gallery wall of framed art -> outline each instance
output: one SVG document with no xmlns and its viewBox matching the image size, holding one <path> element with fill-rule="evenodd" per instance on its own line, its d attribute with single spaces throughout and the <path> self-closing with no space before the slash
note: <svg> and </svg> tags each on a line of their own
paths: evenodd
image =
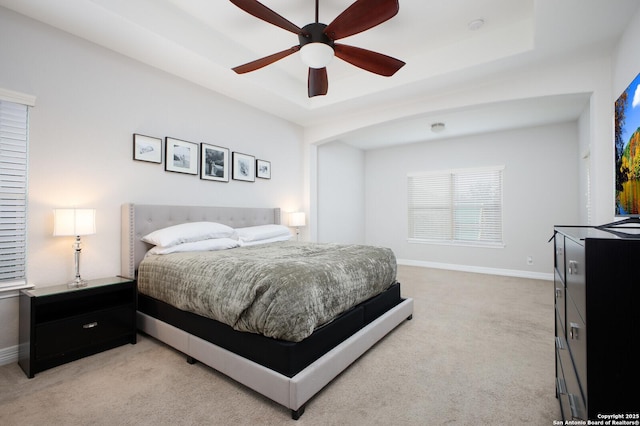
<svg viewBox="0 0 640 426">
<path fill-rule="evenodd" d="M 256 178 L 266 180 L 271 179 L 271 162 L 263 159 L 257 159 L 254 155 L 233 151 L 226 147 L 202 142 L 198 143 L 167 136 L 163 138 L 133 133 L 133 160 L 164 165 L 164 171 L 199 176 L 201 180 L 220 182 L 227 182 L 231 180 L 247 182 L 255 182 Z"/>
</svg>

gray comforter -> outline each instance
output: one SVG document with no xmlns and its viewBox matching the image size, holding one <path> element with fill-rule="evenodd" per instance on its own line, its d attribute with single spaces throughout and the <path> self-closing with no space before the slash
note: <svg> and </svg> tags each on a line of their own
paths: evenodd
<svg viewBox="0 0 640 426">
<path fill-rule="evenodd" d="M 142 293 L 170 304 L 182 310 L 193 312 L 225 323 L 237 330 L 258 333 L 271 337 L 291 341 L 299 341 L 310 335 L 317 327 L 330 321 L 342 312 L 388 288 L 396 280 L 396 259 L 391 249 L 369 246 L 283 242 L 210 252 L 175 253 L 166 255 L 149 255 L 140 263 L 138 277 L 138 290 Z"/>
</svg>

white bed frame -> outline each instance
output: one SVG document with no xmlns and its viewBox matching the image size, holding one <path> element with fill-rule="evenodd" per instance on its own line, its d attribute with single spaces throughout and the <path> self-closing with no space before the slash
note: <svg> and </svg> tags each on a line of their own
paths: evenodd
<svg viewBox="0 0 640 426">
<path fill-rule="evenodd" d="M 169 345 L 191 357 L 215 369 L 291 410 L 292 418 L 297 419 L 304 413 L 305 403 L 377 342 L 405 320 L 411 318 L 413 311 L 413 300 L 408 298 L 372 322 L 292 377 L 288 377 L 231 352 L 148 315 L 138 312 L 138 328 L 147 334 Z M 199 221 L 213 221 L 235 227 L 280 223 L 280 209 L 144 205 L 124 204 L 122 208 L 122 276 L 134 278 L 137 266 L 150 246 L 141 241 L 141 237 L 154 230 L 181 223 Z"/>
</svg>

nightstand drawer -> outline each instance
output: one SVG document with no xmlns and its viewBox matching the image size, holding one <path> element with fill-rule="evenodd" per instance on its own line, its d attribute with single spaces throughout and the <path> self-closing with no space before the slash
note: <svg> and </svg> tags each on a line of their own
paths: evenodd
<svg viewBox="0 0 640 426">
<path fill-rule="evenodd" d="M 36 352 L 36 360 L 40 360 L 55 356 L 60 356 L 73 351 L 102 343 L 132 334 L 131 322 L 133 306 L 125 305 L 120 307 L 81 315 L 62 320 L 39 324 L 35 331 L 37 337 Z"/>
</svg>

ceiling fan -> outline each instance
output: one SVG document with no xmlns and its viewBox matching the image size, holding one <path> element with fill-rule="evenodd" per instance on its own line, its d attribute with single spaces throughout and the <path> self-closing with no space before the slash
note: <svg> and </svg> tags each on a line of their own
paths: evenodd
<svg viewBox="0 0 640 426">
<path fill-rule="evenodd" d="M 384 22 L 396 15 L 399 10 L 398 0 L 357 0 L 340 14 L 328 25 L 318 22 L 319 0 L 315 1 L 315 22 L 300 28 L 272 10 L 255 0 L 229 0 L 235 5 L 246 12 L 260 19 L 298 35 L 299 44 L 288 49 L 233 68 L 236 73 L 241 74 L 253 71 L 269 65 L 294 53 L 300 51 L 303 62 L 309 67 L 308 80 L 308 97 L 326 95 L 328 88 L 328 81 L 326 65 L 335 56 L 359 68 L 384 76 L 391 76 L 406 64 L 403 61 L 365 49 L 337 43 L 335 41 L 367 30 Z"/>
</svg>

